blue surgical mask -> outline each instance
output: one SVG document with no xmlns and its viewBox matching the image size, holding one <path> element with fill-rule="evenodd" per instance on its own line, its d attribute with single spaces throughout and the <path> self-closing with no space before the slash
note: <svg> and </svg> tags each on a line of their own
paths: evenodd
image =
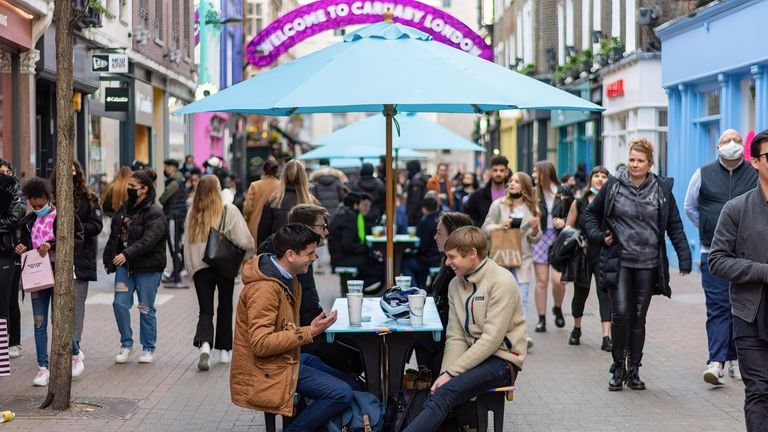
<svg viewBox="0 0 768 432">
<path fill-rule="evenodd" d="M 49 203 L 40 209 L 34 211 L 35 214 L 39 217 L 43 217 L 47 216 L 50 212 L 51 210 L 50 205 Z"/>
<path fill-rule="evenodd" d="M 597 195 L 599 192 L 599 188 L 598 190 L 595 186 L 591 186 L 590 189 L 591 192 L 595 195 Z"/>
</svg>

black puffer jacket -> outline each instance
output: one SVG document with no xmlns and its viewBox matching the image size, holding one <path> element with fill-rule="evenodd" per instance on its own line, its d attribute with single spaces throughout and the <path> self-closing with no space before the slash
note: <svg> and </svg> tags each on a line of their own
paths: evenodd
<svg viewBox="0 0 768 432">
<path fill-rule="evenodd" d="M 359 181 L 351 185 L 350 189 L 355 192 L 365 193 L 371 196 L 371 206 L 369 211 L 365 217 L 366 222 L 370 225 L 376 225 L 384 212 L 385 200 L 385 186 L 383 182 L 371 175 L 362 175 Z"/>
<path fill-rule="evenodd" d="M 470 194 L 463 209 L 465 214 L 468 214 L 476 227 L 481 227 L 485 220 L 490 207 L 493 201 L 491 192 L 492 180 L 489 180 L 485 186 Z"/>
<path fill-rule="evenodd" d="M 338 177 L 331 175 L 321 175 L 314 180 L 313 183 L 314 187 L 312 191 L 314 195 L 318 200 L 322 206 L 326 208 L 331 215 L 335 214 L 343 199 L 344 195 L 344 188 Z"/>
<path fill-rule="evenodd" d="M 586 234 L 590 243 L 597 245 L 602 245 L 598 268 L 598 275 L 600 286 L 610 289 L 615 289 L 618 285 L 619 272 L 621 267 L 621 233 L 617 233 L 611 221 L 613 208 L 620 184 L 617 178 L 611 176 L 606 184 L 601 188 L 599 193 L 586 210 L 585 216 Z M 664 233 L 668 235 L 677 254 L 680 272 L 689 273 L 692 267 L 692 257 L 679 212 L 672 190 L 674 179 L 658 177 L 659 197 L 659 213 L 658 217 L 659 237 L 659 263 L 657 284 L 654 288 L 654 295 L 662 294 L 670 298 L 671 294 L 668 260 Z M 614 239 L 614 244 L 610 246 L 604 245 L 606 231 L 611 231 Z"/>
<path fill-rule="evenodd" d="M 412 160 L 406 164 L 409 179 L 407 188 L 406 209 L 408 220 L 408 226 L 416 226 L 422 215 L 421 210 L 422 202 L 427 191 L 427 178 L 421 172 L 421 166 L 418 160 Z"/>
<path fill-rule="evenodd" d="M 75 275 L 78 280 L 89 281 L 97 281 L 97 265 L 98 237 L 103 228 L 102 214 L 97 197 L 84 195 L 81 196 L 79 206 L 76 213 L 83 227 L 83 234 L 84 236 L 82 248 L 78 249 L 74 257 Z"/>
<path fill-rule="evenodd" d="M 7 257 L 13 255 L 16 244 L 18 244 L 18 238 L 17 227 L 25 212 L 25 206 L 22 199 L 18 180 L 14 176 L 0 175 L 0 254 Z"/>
<path fill-rule="evenodd" d="M 369 249 L 366 245 L 361 243 L 358 236 L 357 219 L 357 211 L 344 205 L 331 220 L 329 224 L 328 247 L 331 258 L 331 264 L 333 267 L 340 266 L 361 266 L 366 265 L 369 261 Z"/>
<path fill-rule="evenodd" d="M 269 198 L 265 204 L 260 221 L 258 226 L 256 243 L 259 244 L 280 228 L 288 223 L 288 214 L 291 208 L 297 204 L 297 198 L 295 186 L 291 185 L 286 185 L 286 191 L 280 207 L 271 207 Z"/>
<path fill-rule="evenodd" d="M 104 265 L 108 273 L 114 272 L 116 267 L 112 263 L 115 256 L 121 253 L 125 255 L 129 272 L 142 272 L 151 273 L 162 272 L 166 266 L 166 242 L 168 231 L 168 223 L 161 206 L 155 203 L 156 193 L 154 188 L 147 197 L 134 208 L 127 200 L 114 215 L 112 220 L 110 236 L 104 251 L 103 258 Z M 120 245 L 119 239 L 124 217 L 132 218 L 127 226 L 128 238 L 127 245 Z"/>
</svg>

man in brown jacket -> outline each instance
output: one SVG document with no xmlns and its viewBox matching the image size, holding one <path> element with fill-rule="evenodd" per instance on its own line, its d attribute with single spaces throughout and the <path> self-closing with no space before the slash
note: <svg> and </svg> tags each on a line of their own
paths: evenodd
<svg viewBox="0 0 768 432">
<path fill-rule="evenodd" d="M 316 249 L 321 237 L 303 224 L 293 223 L 284 226 L 277 231 L 273 240 L 274 254 L 262 254 L 245 263 L 242 273 L 244 285 L 237 306 L 230 384 L 232 402 L 240 407 L 289 416 L 294 414 L 294 392 L 314 400 L 284 431 L 288 432 L 316 430 L 347 408 L 352 400 L 352 389 L 358 387 L 352 378 L 326 365 L 318 358 L 309 354 L 300 354 L 300 347 L 310 343 L 337 320 L 336 310 L 327 316 L 321 312 L 308 326 L 300 327 L 299 314 L 302 292 L 296 276 L 307 272 L 311 263 L 317 258 Z"/>
</svg>

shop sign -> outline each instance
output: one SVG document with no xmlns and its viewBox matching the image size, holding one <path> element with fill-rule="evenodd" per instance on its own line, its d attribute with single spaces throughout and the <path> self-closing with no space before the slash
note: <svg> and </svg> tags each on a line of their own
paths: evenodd
<svg viewBox="0 0 768 432">
<path fill-rule="evenodd" d="M 6 41 L 25 50 L 33 49 L 32 38 L 32 16 L 25 13 L 0 1 L 0 41 Z"/>
<path fill-rule="evenodd" d="M 606 93 L 608 98 L 615 98 L 624 95 L 624 86 L 623 79 L 619 79 L 608 84 L 607 86 Z"/>
<path fill-rule="evenodd" d="M 129 69 L 129 62 L 127 54 L 93 54 L 92 59 L 91 68 L 92 72 L 124 73 L 128 73 Z"/>
<path fill-rule="evenodd" d="M 104 89 L 105 91 L 105 111 L 121 112 L 125 112 L 129 111 L 129 88 L 123 87 L 108 87 Z"/>
<path fill-rule="evenodd" d="M 319 0 L 295 9 L 271 23 L 248 43 L 246 50 L 249 63 L 257 67 L 264 67 L 274 62 L 279 56 L 298 43 L 316 34 L 329 30 L 346 26 L 381 22 L 383 13 L 389 8 L 394 15 L 394 21 L 420 30 L 430 35 L 437 41 L 490 61 L 493 57 L 493 49 L 482 37 L 460 20 L 444 11 L 416 0 L 391 0 L 387 1 L 365 0 Z"/>
</svg>

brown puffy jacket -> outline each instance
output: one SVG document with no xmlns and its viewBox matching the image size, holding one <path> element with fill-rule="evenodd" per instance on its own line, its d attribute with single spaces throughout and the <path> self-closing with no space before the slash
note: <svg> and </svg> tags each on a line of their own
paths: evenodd
<svg viewBox="0 0 768 432">
<path fill-rule="evenodd" d="M 270 259 L 265 255 L 260 255 L 246 262 L 243 268 L 242 275 L 244 285 L 237 304 L 230 381 L 231 400 L 234 404 L 244 408 L 289 416 L 293 415 L 293 397 L 298 381 L 300 347 L 313 341 L 309 326 L 299 327 L 299 306 L 301 302 L 301 287 L 296 278 L 292 278 L 292 294 L 280 280 L 264 275 L 259 265 L 262 259 Z"/>
<path fill-rule="evenodd" d="M 249 187 L 245 201 L 243 211 L 245 219 L 248 225 L 249 230 L 257 246 L 259 243 L 257 238 L 258 229 L 264 206 L 267 201 L 270 197 L 280 186 L 280 180 L 275 177 L 267 175 L 260 180 L 253 182 Z"/>
</svg>

